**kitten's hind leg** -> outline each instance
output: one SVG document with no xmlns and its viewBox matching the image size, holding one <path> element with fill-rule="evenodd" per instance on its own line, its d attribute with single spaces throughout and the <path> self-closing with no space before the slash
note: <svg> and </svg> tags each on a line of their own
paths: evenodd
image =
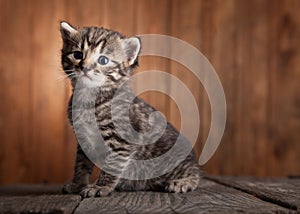
<svg viewBox="0 0 300 214">
<path fill-rule="evenodd" d="M 196 176 L 194 177 L 189 177 L 177 179 L 174 179 L 170 181 L 168 181 L 165 187 L 165 189 L 167 192 L 184 193 L 195 190 L 198 186 L 200 178 Z"/>
<path fill-rule="evenodd" d="M 82 150 L 82 149 L 79 144 L 77 148 L 77 153 L 75 165 L 75 169 L 74 173 L 73 182 L 69 184 L 65 184 L 62 188 L 62 192 L 66 194 L 73 194 L 80 193 L 84 187 L 88 185 L 89 183 L 89 179 L 94 165 L 88 158 Z"/>
</svg>

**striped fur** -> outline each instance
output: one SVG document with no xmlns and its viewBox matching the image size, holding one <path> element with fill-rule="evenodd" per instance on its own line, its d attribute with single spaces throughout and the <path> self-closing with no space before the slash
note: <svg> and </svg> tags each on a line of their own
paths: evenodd
<svg viewBox="0 0 300 214">
<path fill-rule="evenodd" d="M 138 54 L 140 50 L 140 42 L 135 38 L 127 38 L 116 32 L 107 29 L 94 27 L 89 27 L 77 29 L 65 22 L 61 22 L 61 32 L 63 40 L 62 57 L 62 65 L 65 72 L 71 80 L 73 87 L 82 79 L 82 84 L 86 87 L 83 93 L 79 94 L 79 98 L 86 108 L 85 111 L 88 112 L 90 108 L 95 108 L 97 123 L 99 131 L 106 143 L 112 151 L 111 155 L 107 156 L 106 162 L 110 167 L 114 167 L 115 171 L 121 174 L 123 172 L 131 159 L 141 160 L 142 159 L 149 159 L 160 156 L 166 152 L 173 146 L 180 134 L 172 125 L 168 123 L 163 134 L 155 143 L 151 144 L 143 145 L 142 139 L 138 145 L 128 142 L 121 137 L 123 133 L 118 133 L 112 119 L 111 111 L 112 101 L 116 91 L 121 85 L 129 79 L 133 70 L 137 64 Z M 64 186 L 63 191 L 66 193 L 79 193 L 84 197 L 105 196 L 114 190 L 123 191 L 130 191 L 145 190 L 175 192 L 185 192 L 193 190 L 197 187 L 201 177 L 201 171 L 192 150 L 188 156 L 171 171 L 159 177 L 146 180 L 128 180 L 109 174 L 102 170 L 96 183 L 91 185 L 89 182 L 89 177 L 92 171 L 93 164 L 84 153 L 78 144 L 77 155 L 73 182 Z M 149 115 L 156 110 L 145 102 L 136 96 L 130 106 L 129 115 L 131 124 L 137 132 L 146 132 L 150 130 Z M 125 87 L 128 89 L 121 92 L 120 96 L 122 102 L 130 102 L 133 95 L 129 87 Z M 117 111 L 116 116 L 121 124 L 129 123 L 125 118 L 126 112 L 120 107 Z M 68 114 L 72 125 L 72 96 L 68 108 Z M 104 56 L 109 59 L 109 63 L 105 65 L 101 64 L 100 56 Z M 91 101 L 90 99 L 92 94 L 97 97 L 95 106 L 91 106 Z"/>
</svg>

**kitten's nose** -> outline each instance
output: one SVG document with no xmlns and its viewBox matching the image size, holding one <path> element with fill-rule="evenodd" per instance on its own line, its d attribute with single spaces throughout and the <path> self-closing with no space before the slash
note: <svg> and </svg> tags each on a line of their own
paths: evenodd
<svg viewBox="0 0 300 214">
<path fill-rule="evenodd" d="M 84 67 L 82 70 L 82 71 L 85 75 L 88 71 L 92 70 L 92 68 Z"/>
<path fill-rule="evenodd" d="M 82 72 L 83 70 L 84 75 L 85 74 L 96 67 L 96 63 L 93 64 L 89 66 L 83 67 Z"/>
</svg>

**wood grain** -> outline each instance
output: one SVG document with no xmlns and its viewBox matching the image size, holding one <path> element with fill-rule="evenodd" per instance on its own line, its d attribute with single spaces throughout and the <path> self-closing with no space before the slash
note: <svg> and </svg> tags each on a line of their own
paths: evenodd
<svg viewBox="0 0 300 214">
<path fill-rule="evenodd" d="M 295 210 L 300 211 L 300 179 L 271 178 L 267 179 L 261 179 L 245 177 L 244 178 L 238 177 L 209 177 L 211 180 L 216 181 L 229 187 L 233 187 L 240 190 L 253 195 L 265 201 L 267 201 Z"/>
<path fill-rule="evenodd" d="M 202 36 L 200 28 L 201 6 L 203 2 L 190 0 L 185 2 L 183 1 L 172 1 L 171 22 L 171 35 L 184 41 L 188 42 L 197 48 L 201 48 L 200 47 Z M 195 102 L 198 106 L 198 109 L 202 109 L 203 90 L 199 81 L 192 72 L 187 68 L 177 62 L 172 61 L 170 65 L 170 70 L 171 74 L 175 76 L 187 87 L 191 94 L 194 98 Z M 181 126 L 186 125 L 184 126 L 190 127 L 195 116 L 191 107 L 190 109 L 188 104 L 187 106 L 186 116 L 191 119 L 186 124 L 182 124 L 181 118 L 183 113 L 184 112 L 180 112 L 176 104 L 176 102 L 185 104 L 182 102 L 187 95 L 182 93 L 180 88 L 174 81 L 170 81 L 170 90 L 178 94 L 178 99 L 170 103 L 170 122 L 179 130 L 181 130 Z M 199 151 L 201 147 L 200 139 L 196 142 L 191 142 L 197 148 L 197 155 L 199 155 Z M 171 48 L 171 50 L 173 55 L 175 54 Z M 200 117 L 201 123 L 204 121 Z M 199 116 L 204 118 L 203 114 Z M 190 17 L 195 17 L 192 19 L 188 18 Z"/>
<path fill-rule="evenodd" d="M 32 27 L 30 14 L 33 12 L 31 8 L 26 7 L 27 2 L 11 1 L 1 1 L 0 20 L 2 28 L 5 28 L 0 36 L 0 45 L 1 49 L 0 56 L 0 73 L 1 77 L 0 82 L 1 93 L 0 130 L 1 141 L 0 146 L 0 184 L 12 182 L 22 181 L 26 182 L 30 181 L 30 173 L 32 168 L 31 164 L 32 162 L 29 157 L 32 155 L 31 130 L 31 119 L 32 91 L 31 78 L 32 60 L 31 55 L 33 51 L 31 33 Z M 14 16 L 11 16 L 12 11 L 14 11 Z"/>
<path fill-rule="evenodd" d="M 239 153 L 239 158 L 243 159 L 243 165 L 240 166 L 241 174 L 247 174 L 247 173 L 258 176 L 266 176 L 267 172 L 266 156 L 270 156 L 267 145 L 267 125 L 268 121 L 267 114 L 267 99 L 269 95 L 268 86 L 268 37 L 266 37 L 268 30 L 269 13 L 266 12 L 269 5 L 265 2 L 259 0 L 241 4 L 241 1 L 237 5 L 239 11 L 238 15 L 245 14 L 244 20 L 238 19 L 238 34 L 237 38 L 238 42 L 237 59 L 238 60 L 237 69 L 241 71 L 240 79 L 238 80 L 240 83 L 239 91 L 240 95 L 239 105 L 242 110 L 239 115 L 240 125 L 237 129 L 239 135 L 237 144 Z M 259 165 L 253 164 L 254 159 Z M 241 72 L 247 69 L 250 71 L 248 72 Z M 242 152 L 244 151 L 256 151 L 254 152 Z M 253 10 L 249 10 L 249 8 L 253 8 Z"/>
<path fill-rule="evenodd" d="M 287 213 L 292 210 L 286 209 L 275 204 L 263 201 L 253 196 L 237 190 L 223 186 L 207 180 L 203 180 L 199 187 L 196 191 L 185 194 L 162 193 L 154 192 L 129 192 L 113 193 L 110 197 L 98 198 L 84 199 L 80 204 L 74 213 L 110 213 L 108 212 L 117 213 L 167 213 L 216 213 L 220 212 L 225 213 L 237 213 L 241 211 L 248 213 L 255 211 L 255 213 L 274 213 L 278 212 Z"/>
<path fill-rule="evenodd" d="M 149 34 L 159 34 L 168 35 L 170 32 L 170 28 L 169 24 L 170 20 L 170 15 L 169 17 L 170 9 L 169 10 L 170 0 L 163 0 L 159 2 L 159 7 L 157 7 L 157 0 L 136 0 L 135 3 L 135 24 L 134 29 L 136 35 Z M 142 81 L 138 81 L 133 84 L 134 91 L 140 91 L 141 88 L 146 85 L 149 86 L 149 90 L 146 92 L 138 95 L 143 99 L 165 115 L 166 118 L 169 118 L 169 102 L 171 102 L 167 94 L 158 91 L 159 85 L 157 84 L 164 84 L 167 92 L 168 90 L 169 82 L 167 78 L 163 78 L 156 74 L 151 75 L 151 73 L 147 75 L 147 78 L 143 78 Z M 142 72 L 153 71 L 151 70 L 170 73 L 169 63 L 168 59 L 165 59 L 161 57 L 148 56 L 144 56 L 139 58 L 139 65 L 135 72 L 136 75 Z M 153 41 L 150 45 L 155 46 L 159 49 L 161 44 L 156 43 L 158 42 Z"/>
<path fill-rule="evenodd" d="M 236 72 L 238 76 L 236 80 L 237 98 L 237 125 L 235 129 L 237 135 L 235 143 L 237 155 L 233 158 L 242 160 L 238 167 L 241 174 L 250 174 L 262 176 L 266 175 L 267 171 L 266 156 L 271 156 L 268 154 L 266 132 L 267 134 L 267 109 L 268 87 L 268 37 L 266 36 L 268 32 L 268 24 L 269 14 L 266 12 L 269 5 L 265 2 L 259 1 L 243 2 L 239 1 L 236 5 L 236 17 L 241 17 L 236 19 L 237 30 L 236 43 Z M 253 164 L 253 160 L 260 163 L 258 164 Z M 253 11 L 248 9 L 253 7 Z"/>
<path fill-rule="evenodd" d="M 72 195 L 53 195 L 49 196 L 43 195 L 38 196 L 6 196 L 4 197 L 0 196 L 0 213 L 54 213 L 67 214 L 72 213 L 75 208 L 76 208 L 80 201 L 80 196 Z"/>
<path fill-rule="evenodd" d="M 236 144 L 238 132 L 236 130 L 238 126 L 237 122 L 239 110 L 237 105 L 238 83 L 239 72 L 236 69 L 236 36 L 237 27 L 235 23 L 236 19 L 236 1 L 216 1 L 203 1 L 201 21 L 202 29 L 201 33 L 203 37 L 203 46 L 201 50 L 208 58 L 214 67 L 219 77 L 225 92 L 226 100 L 227 116 L 226 129 L 221 144 L 213 157 L 205 166 L 205 170 L 209 173 L 215 174 L 216 173 L 234 173 L 239 166 L 240 162 L 236 162 L 238 151 L 236 151 Z M 210 127 L 210 106 L 209 102 L 205 96 L 203 96 L 203 109 L 201 117 L 202 127 L 202 140 L 205 141 Z M 226 164 L 218 165 L 221 161 L 226 161 Z"/>
<path fill-rule="evenodd" d="M 31 127 L 32 133 L 31 139 L 32 153 L 38 161 L 31 159 L 33 168 L 38 170 L 34 170 L 30 173 L 32 182 L 37 182 L 40 180 L 47 182 L 49 177 L 53 176 L 52 182 L 60 182 L 59 175 L 66 179 L 65 173 L 65 167 L 64 163 L 65 151 L 61 149 L 64 145 L 65 141 L 65 111 L 66 102 L 65 98 L 66 88 L 63 81 L 58 80 L 61 75 L 59 55 L 60 45 L 59 23 L 58 19 L 62 16 L 64 8 L 60 6 L 60 1 L 33 1 L 32 3 L 41 9 L 35 11 L 32 18 L 32 23 L 34 27 L 31 34 L 33 50 L 31 56 L 34 60 L 31 66 L 31 78 L 30 83 L 32 86 L 32 101 L 31 105 L 32 109 L 32 123 Z M 51 41 L 51 46 L 45 45 L 45 41 Z"/>
<path fill-rule="evenodd" d="M 168 206 L 168 193 L 148 192 L 122 192 L 118 193 L 114 192 L 110 197 L 96 198 L 92 198 L 83 200 L 80 204 L 78 208 L 76 209 L 75 213 L 85 213 L 89 212 L 94 213 L 117 213 L 121 211 L 121 213 L 173 213 L 171 209 Z"/>
<path fill-rule="evenodd" d="M 271 79 L 269 87 L 270 92 L 269 103 L 269 116 L 268 137 L 270 144 L 268 150 L 272 150 L 269 157 L 272 174 L 277 175 L 298 175 L 299 164 L 292 164 L 300 162 L 300 158 L 299 153 L 292 151 L 300 151 L 299 145 L 300 139 L 299 131 L 300 129 L 300 119 L 299 114 L 300 110 L 299 99 L 299 85 L 297 81 L 300 77 L 300 41 L 297 39 L 300 35 L 299 27 L 300 23 L 299 13 L 295 12 L 300 5 L 298 1 L 275 1 L 270 9 L 272 18 L 270 25 L 270 41 L 271 45 L 270 54 L 270 61 L 269 78 Z"/>
<path fill-rule="evenodd" d="M 136 25 L 135 12 L 135 4 L 134 0 L 129 0 L 125 1 L 121 0 L 108 0 L 107 3 L 105 18 L 107 26 L 107 28 L 113 29 L 120 32 L 126 36 L 133 36 L 134 34 L 134 30 Z M 126 12 L 123 10 L 126 9 Z"/>
<path fill-rule="evenodd" d="M 172 209 L 177 213 L 239 213 L 241 210 L 246 213 L 274 213 L 281 212 L 285 213 L 290 211 L 277 205 L 259 200 L 254 195 L 250 195 L 234 189 L 230 188 L 205 180 L 203 180 L 199 187 L 196 191 L 186 194 L 170 195 Z"/>
</svg>

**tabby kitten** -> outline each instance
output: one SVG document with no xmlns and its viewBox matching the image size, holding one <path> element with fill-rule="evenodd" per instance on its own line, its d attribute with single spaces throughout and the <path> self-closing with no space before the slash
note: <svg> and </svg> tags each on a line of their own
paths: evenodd
<svg viewBox="0 0 300 214">
<path fill-rule="evenodd" d="M 171 124 L 166 123 L 166 127 L 163 133 L 158 140 L 151 144 L 146 144 L 138 137 L 138 143 L 129 142 L 122 138 L 123 134 L 118 132 L 112 117 L 112 101 L 115 94 L 122 84 L 126 84 L 137 64 L 138 55 L 141 48 L 140 40 L 136 37 L 132 37 L 126 38 L 117 32 L 103 28 L 93 27 L 86 27 L 78 29 L 65 22 L 61 22 L 60 28 L 63 41 L 62 56 L 62 66 L 65 72 L 70 79 L 73 87 L 73 94 L 69 102 L 68 113 L 69 119 L 72 125 L 73 121 L 72 116 L 72 98 L 74 94 L 74 88 L 76 84 L 80 83 L 86 90 L 78 96 L 81 103 L 86 104 L 82 116 L 92 108 L 94 109 L 98 128 L 106 146 L 108 146 L 114 157 L 107 161 L 108 166 L 114 167 L 117 174 L 112 174 L 102 169 L 99 178 L 94 184 L 89 184 L 89 178 L 92 172 L 93 164 L 86 155 L 79 144 L 78 145 L 73 182 L 63 186 L 63 193 L 79 193 L 83 197 L 106 196 L 115 190 L 120 191 L 136 191 L 140 190 L 161 191 L 183 193 L 194 190 L 198 186 L 201 175 L 201 171 L 195 157 L 194 151 L 190 148 L 188 156 L 183 159 L 171 171 L 154 178 L 134 180 L 126 179 L 121 176 L 123 172 L 127 171 L 130 160 L 148 160 L 162 155 L 172 148 L 178 137 L 184 139 Z M 151 124 L 149 122 L 149 116 L 156 110 L 141 99 L 135 96 L 129 87 L 124 87 L 127 89 L 118 94 L 122 102 L 131 102 L 129 112 L 130 122 L 135 131 L 143 134 L 151 129 Z M 128 123 L 128 118 L 125 118 L 126 111 L 121 108 L 114 112 L 119 124 L 124 124 Z M 92 97 L 96 97 L 95 106 L 90 106 Z M 186 143 L 185 147 L 191 147 L 189 143 Z M 135 97 L 132 102 L 131 97 Z M 178 149 L 178 156 L 180 152 Z"/>
</svg>

